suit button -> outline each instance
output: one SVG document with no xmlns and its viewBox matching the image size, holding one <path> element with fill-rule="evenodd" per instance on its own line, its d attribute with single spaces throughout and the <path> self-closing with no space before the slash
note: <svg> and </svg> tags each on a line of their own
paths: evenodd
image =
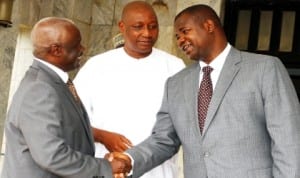
<svg viewBox="0 0 300 178">
<path fill-rule="evenodd" d="M 204 155 L 204 157 L 209 157 L 210 155 L 210 153 L 209 152 L 205 152 Z"/>
</svg>

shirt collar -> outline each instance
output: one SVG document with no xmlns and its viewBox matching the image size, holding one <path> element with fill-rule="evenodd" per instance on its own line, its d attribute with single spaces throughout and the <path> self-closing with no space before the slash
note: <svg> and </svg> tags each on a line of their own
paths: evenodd
<svg viewBox="0 0 300 178">
<path fill-rule="evenodd" d="M 66 84 L 69 78 L 68 73 L 65 72 L 59 68 L 54 65 L 47 62 L 41 59 L 35 58 L 34 58 L 35 60 L 40 62 L 47 66 L 48 67 L 52 70 L 53 70 Z"/>
<path fill-rule="evenodd" d="M 215 70 L 221 70 L 223 66 L 223 65 L 225 62 L 227 55 L 228 55 L 231 48 L 231 46 L 228 42 L 224 50 L 214 59 L 212 61 L 209 65 L 211 67 Z M 207 66 L 207 64 L 202 61 L 199 62 L 201 68 L 202 67 Z"/>
</svg>

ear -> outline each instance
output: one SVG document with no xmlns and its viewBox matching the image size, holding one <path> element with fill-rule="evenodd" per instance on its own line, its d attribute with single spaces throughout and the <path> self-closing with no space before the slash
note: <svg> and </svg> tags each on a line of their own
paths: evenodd
<svg viewBox="0 0 300 178">
<path fill-rule="evenodd" d="M 61 46 L 57 44 L 54 44 L 50 46 L 50 54 L 54 56 L 61 56 L 62 54 L 62 47 Z"/>
<path fill-rule="evenodd" d="M 123 21 L 120 21 L 118 24 L 119 30 L 122 34 L 125 30 L 125 26 Z"/>
<path fill-rule="evenodd" d="M 206 32 L 210 33 L 214 32 L 215 28 L 215 24 L 212 20 L 208 19 L 204 22 L 204 28 L 208 31 Z"/>
</svg>

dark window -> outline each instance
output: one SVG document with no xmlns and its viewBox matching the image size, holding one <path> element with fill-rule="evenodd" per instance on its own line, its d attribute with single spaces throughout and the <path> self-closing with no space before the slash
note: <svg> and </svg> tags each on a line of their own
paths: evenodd
<svg viewBox="0 0 300 178">
<path fill-rule="evenodd" d="M 300 97 L 300 33 L 299 35 L 300 27 L 300 0 L 226 0 L 224 22 L 224 28 L 230 43 L 237 48 L 241 50 L 276 56 L 280 58 L 287 69 L 293 81 L 299 97 Z"/>
</svg>

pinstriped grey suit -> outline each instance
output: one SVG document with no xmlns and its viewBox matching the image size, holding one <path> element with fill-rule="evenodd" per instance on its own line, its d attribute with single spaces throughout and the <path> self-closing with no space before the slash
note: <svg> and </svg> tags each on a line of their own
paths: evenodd
<svg viewBox="0 0 300 178">
<path fill-rule="evenodd" d="M 84 108 L 79 107 L 66 85 L 56 73 L 46 66 L 38 61 L 34 61 L 33 64 L 27 72 L 14 96 L 6 121 L 5 130 L 7 139 L 6 146 L 6 150 L 2 178 L 57 178 L 61 177 L 78 178 L 93 178 L 95 177 L 112 178 L 112 171 L 108 161 L 94 158 L 94 142 L 89 123 Z"/>
<path fill-rule="evenodd" d="M 199 75 L 200 67 L 198 63 L 188 67 L 169 79 L 166 84 L 163 102 L 160 110 L 151 136 L 141 144 L 127 151 L 134 158 L 133 178 L 137 177 L 170 157 L 178 151 L 180 144 L 183 148 L 184 172 L 185 178 L 262 178 L 300 178 L 300 108 L 296 93 L 286 70 L 278 58 L 262 55 L 247 53 L 231 48 L 217 82 L 208 111 L 207 117 L 204 128 L 203 135 L 200 135 L 197 116 L 197 93 L 199 85 Z"/>
</svg>

